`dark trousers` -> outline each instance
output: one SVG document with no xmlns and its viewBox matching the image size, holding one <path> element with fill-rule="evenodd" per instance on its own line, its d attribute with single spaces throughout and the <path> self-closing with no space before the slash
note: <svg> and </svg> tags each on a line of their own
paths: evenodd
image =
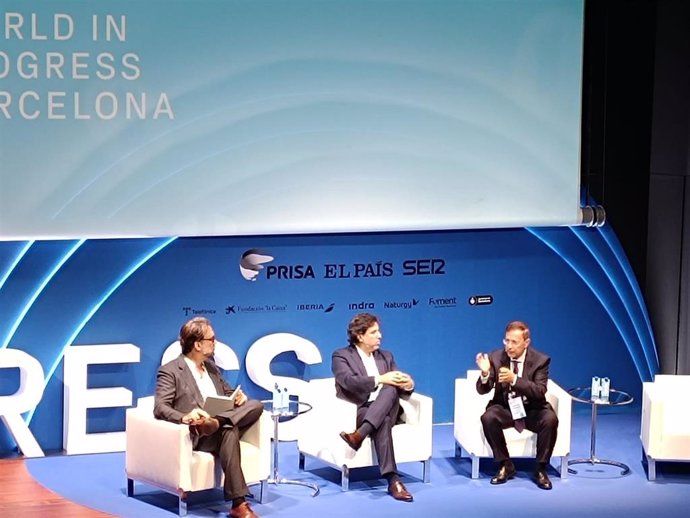
<svg viewBox="0 0 690 518">
<path fill-rule="evenodd" d="M 383 476 L 397 472 L 392 437 L 392 428 L 397 422 L 400 412 L 398 388 L 384 384 L 376 399 L 359 406 L 357 412 L 357 428 L 365 421 L 369 422 L 374 429 L 371 436 L 378 459 L 380 471 Z"/>
<path fill-rule="evenodd" d="M 215 454 L 220 461 L 224 477 L 224 495 L 226 500 L 247 496 L 249 492 L 241 467 L 240 436 L 259 419 L 263 410 L 263 406 L 261 402 L 249 399 L 245 404 L 221 416 L 221 428 L 212 435 L 201 437 L 194 449 Z M 229 424 L 223 426 L 224 422 Z"/>
<path fill-rule="evenodd" d="M 536 462 L 541 463 L 549 463 L 557 437 L 558 419 L 554 411 L 550 406 L 534 409 L 526 409 L 525 428 L 537 434 L 537 451 Z M 503 462 L 510 459 L 503 430 L 515 424 L 509 409 L 499 404 L 495 404 L 488 407 L 482 416 L 481 421 L 486 439 L 491 447 L 495 461 Z"/>
</svg>

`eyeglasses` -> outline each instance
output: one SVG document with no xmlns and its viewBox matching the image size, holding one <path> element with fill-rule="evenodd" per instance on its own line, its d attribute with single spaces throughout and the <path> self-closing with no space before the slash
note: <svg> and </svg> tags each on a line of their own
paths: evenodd
<svg viewBox="0 0 690 518">
<path fill-rule="evenodd" d="M 503 344 L 507 346 L 510 345 L 517 345 L 522 342 L 521 341 L 513 340 L 505 338 L 502 341 Z"/>
<path fill-rule="evenodd" d="M 199 341 L 210 341 L 214 343 L 216 342 L 216 337 L 214 336 L 212 336 L 208 338 L 203 338 Z"/>
</svg>

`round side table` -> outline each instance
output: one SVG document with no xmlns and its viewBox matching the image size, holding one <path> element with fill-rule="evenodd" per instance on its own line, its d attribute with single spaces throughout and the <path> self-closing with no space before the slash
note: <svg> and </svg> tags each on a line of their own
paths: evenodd
<svg viewBox="0 0 690 518">
<path fill-rule="evenodd" d="M 633 397 L 626 392 L 610 389 L 608 398 L 592 397 L 591 387 L 569 388 L 568 392 L 576 402 L 587 404 L 591 405 L 591 439 L 590 454 L 589 458 L 580 458 L 569 460 L 567 465 L 580 464 L 602 464 L 615 466 L 621 468 L 621 475 L 626 475 L 630 473 L 630 469 L 626 464 L 613 460 L 601 459 L 596 457 L 596 443 L 597 411 L 599 406 L 620 406 L 632 403 Z M 577 471 L 569 468 L 568 473 L 577 474 Z"/>
<path fill-rule="evenodd" d="M 302 481 L 289 479 L 280 477 L 279 472 L 279 452 L 278 448 L 279 442 L 279 423 L 290 420 L 311 410 L 312 406 L 308 403 L 300 401 L 291 401 L 288 408 L 278 411 L 274 411 L 272 405 L 272 400 L 263 400 L 264 408 L 270 412 L 274 424 L 273 443 L 273 458 L 272 475 L 267 481 L 267 483 L 276 485 L 283 484 L 298 485 L 307 487 L 312 489 L 312 497 L 316 496 L 320 493 L 320 489 L 317 485 Z"/>
</svg>

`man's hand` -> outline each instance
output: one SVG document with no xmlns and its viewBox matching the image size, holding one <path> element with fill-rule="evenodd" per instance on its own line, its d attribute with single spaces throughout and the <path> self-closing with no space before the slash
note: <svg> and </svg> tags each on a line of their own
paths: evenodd
<svg viewBox="0 0 690 518">
<path fill-rule="evenodd" d="M 477 365 L 481 371 L 483 377 L 488 376 L 490 371 L 491 365 L 487 353 L 477 353 L 475 360 Z"/>
<path fill-rule="evenodd" d="M 498 379 L 499 383 L 507 383 L 512 385 L 517 377 L 517 375 L 510 369 L 506 367 L 500 367 L 498 375 Z"/>
<path fill-rule="evenodd" d="M 187 424 L 196 424 L 201 421 L 211 416 L 201 408 L 196 408 L 181 418 L 182 423 Z"/>
<path fill-rule="evenodd" d="M 401 388 L 405 390 L 410 390 L 414 387 L 414 383 L 411 377 L 407 374 L 400 371 L 389 371 L 389 372 L 379 375 L 377 379 L 377 383 L 392 385 Z"/>
<path fill-rule="evenodd" d="M 237 391 L 234 402 L 236 406 L 240 406 L 244 404 L 248 399 L 248 398 L 243 392 L 241 388 Z"/>
<path fill-rule="evenodd" d="M 409 374 L 404 373 L 400 372 L 401 376 L 398 386 L 400 388 L 407 391 L 412 391 L 414 388 L 414 381 Z"/>
</svg>

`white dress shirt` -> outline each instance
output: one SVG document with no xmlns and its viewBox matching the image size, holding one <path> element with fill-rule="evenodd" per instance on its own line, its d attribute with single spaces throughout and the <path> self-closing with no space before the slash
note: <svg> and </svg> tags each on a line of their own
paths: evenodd
<svg viewBox="0 0 690 518">
<path fill-rule="evenodd" d="M 194 378 L 204 400 L 210 395 L 218 395 L 216 388 L 205 367 L 202 363 L 202 371 L 199 371 L 196 364 L 192 360 L 185 356 L 184 358 Z"/>
<path fill-rule="evenodd" d="M 376 383 L 376 378 L 381 374 L 378 369 L 373 354 L 367 355 L 361 348 L 357 346 L 356 349 L 364 365 L 367 375 L 374 377 Z M 378 395 L 382 387 L 381 384 L 378 384 L 375 390 L 371 392 L 369 396 L 368 401 L 374 401 Z"/>
</svg>

